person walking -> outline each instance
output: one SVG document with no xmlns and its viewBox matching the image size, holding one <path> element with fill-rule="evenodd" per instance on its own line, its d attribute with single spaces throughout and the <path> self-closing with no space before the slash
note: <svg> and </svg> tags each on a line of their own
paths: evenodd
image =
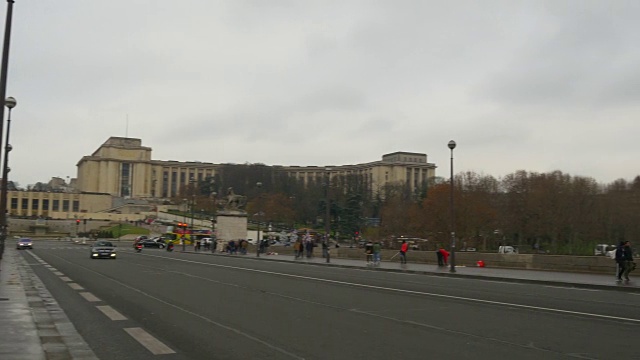
<svg viewBox="0 0 640 360">
<path fill-rule="evenodd" d="M 402 240 L 402 241 L 399 254 L 400 254 L 400 260 L 401 264 L 405 264 L 407 263 L 406 254 L 409 248 L 409 246 L 406 240 Z"/>
<path fill-rule="evenodd" d="M 376 241 L 373 245 L 373 261 L 375 266 L 379 266 L 380 265 L 381 257 L 381 245 L 379 241 Z"/>
<path fill-rule="evenodd" d="M 443 256 L 441 251 L 439 250 L 443 248 L 441 247 L 435 251 L 437 258 L 438 266 L 440 267 L 444 266 Z"/>
<path fill-rule="evenodd" d="M 373 259 L 373 244 L 371 241 L 367 241 L 365 245 L 365 247 L 366 261 L 367 265 L 373 265 L 374 260 Z"/>
<path fill-rule="evenodd" d="M 450 255 L 450 253 L 441 246 L 439 250 L 442 256 L 444 266 L 447 266 L 448 264 L 448 258 Z"/>
<path fill-rule="evenodd" d="M 293 246 L 294 248 L 294 259 L 298 259 L 301 256 L 302 252 L 302 243 L 298 240 L 297 239 Z"/>
<path fill-rule="evenodd" d="M 622 275 L 628 283 L 629 280 L 630 282 L 629 273 L 635 269 L 635 264 L 633 260 L 633 252 L 631 246 L 630 241 L 626 241 L 622 247 L 621 253 L 622 265 L 623 269 L 621 273 L 619 271 L 618 281 L 621 281 Z"/>
<path fill-rule="evenodd" d="M 624 251 L 625 243 L 624 241 L 620 241 L 619 245 L 616 247 L 615 254 L 614 258 L 617 265 L 616 280 L 619 282 L 623 281 L 622 280 L 622 276 L 624 272 L 625 268 L 624 267 Z"/>
</svg>

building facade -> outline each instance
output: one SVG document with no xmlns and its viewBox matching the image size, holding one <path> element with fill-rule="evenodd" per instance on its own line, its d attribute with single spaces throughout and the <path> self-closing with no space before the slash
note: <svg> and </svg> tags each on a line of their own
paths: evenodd
<svg viewBox="0 0 640 360">
<path fill-rule="evenodd" d="M 181 189 L 188 185 L 190 181 L 201 182 L 208 178 L 213 178 L 223 165 L 210 163 L 153 160 L 151 156 L 152 148 L 142 146 L 141 140 L 133 138 L 111 137 L 90 156 L 84 156 L 77 164 L 78 171 L 77 186 L 79 192 L 102 193 L 117 197 L 142 199 L 147 198 L 171 198 L 179 195 Z M 381 160 L 363 164 L 332 166 L 276 166 L 277 171 L 282 171 L 306 184 L 313 181 L 318 181 L 328 175 L 332 177 L 355 175 L 364 182 L 371 191 L 375 191 L 389 184 L 406 184 L 413 191 L 424 186 L 429 179 L 435 176 L 435 164 L 427 162 L 427 154 L 407 152 L 395 152 L 381 156 Z"/>
</svg>

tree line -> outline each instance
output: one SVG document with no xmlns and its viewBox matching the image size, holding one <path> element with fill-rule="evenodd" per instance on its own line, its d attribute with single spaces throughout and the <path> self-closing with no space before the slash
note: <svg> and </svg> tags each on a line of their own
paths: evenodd
<svg viewBox="0 0 640 360">
<path fill-rule="evenodd" d="M 214 177 L 183 187 L 180 195 L 174 201 L 190 197 L 196 210 L 212 214 L 216 211 L 216 200 L 221 200 L 230 186 L 236 193 L 248 196 L 246 210 L 252 220 L 271 223 L 277 228 L 311 227 L 323 231 L 327 205 L 329 209 L 332 235 L 344 240 L 362 236 L 376 241 L 404 236 L 425 239 L 431 248 L 450 243 L 452 226 L 460 248 L 471 247 L 481 250 L 494 251 L 499 245 L 517 245 L 522 252 L 540 252 L 556 254 L 592 254 L 596 244 L 616 244 L 621 241 L 638 239 L 640 234 L 640 175 L 630 182 L 620 179 L 608 184 L 597 183 L 593 178 L 569 175 L 559 171 L 540 173 L 520 170 L 498 179 L 490 175 L 467 172 L 455 174 L 453 192 L 448 179 L 436 177 L 412 191 L 408 184 L 389 184 L 374 188 L 358 175 L 322 177 L 306 184 L 275 167 L 258 164 L 227 164 Z M 453 196 L 454 222 L 451 222 L 451 196 Z"/>
</svg>

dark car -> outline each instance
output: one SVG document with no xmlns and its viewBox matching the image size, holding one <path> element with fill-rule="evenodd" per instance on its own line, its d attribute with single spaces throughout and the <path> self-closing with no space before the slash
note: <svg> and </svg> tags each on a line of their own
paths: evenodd
<svg viewBox="0 0 640 360">
<path fill-rule="evenodd" d="M 94 259 L 97 258 L 105 258 L 116 259 L 116 246 L 111 243 L 112 242 L 106 241 L 96 241 L 92 246 L 90 250 L 91 252 L 90 258 Z"/>
<path fill-rule="evenodd" d="M 157 241 L 153 239 L 146 239 L 139 242 L 137 243 L 142 244 L 143 247 L 148 248 L 159 248 L 161 249 L 165 247 L 166 246 L 164 242 Z"/>
<path fill-rule="evenodd" d="M 17 241 L 16 249 L 20 250 L 21 249 L 33 249 L 33 243 L 31 239 L 29 238 L 22 238 Z"/>
</svg>

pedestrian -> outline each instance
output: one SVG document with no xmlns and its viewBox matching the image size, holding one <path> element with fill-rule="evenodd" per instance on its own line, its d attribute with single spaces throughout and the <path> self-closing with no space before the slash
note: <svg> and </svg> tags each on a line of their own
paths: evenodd
<svg viewBox="0 0 640 360">
<path fill-rule="evenodd" d="M 617 265 L 617 269 L 616 280 L 619 282 L 623 281 L 622 280 L 622 276 L 625 270 L 624 263 L 624 253 L 625 241 L 620 241 L 620 242 L 615 251 L 615 261 Z"/>
<path fill-rule="evenodd" d="M 241 247 L 242 255 L 246 255 L 248 251 L 248 241 L 244 239 L 242 240 L 241 241 Z"/>
<path fill-rule="evenodd" d="M 367 265 L 373 264 L 374 260 L 373 259 L 373 244 L 371 241 L 367 241 L 365 244 L 365 248 L 366 260 Z"/>
<path fill-rule="evenodd" d="M 448 258 L 450 255 L 450 253 L 442 247 L 440 247 L 439 252 L 441 253 L 443 261 L 444 266 L 447 266 L 448 264 Z"/>
<path fill-rule="evenodd" d="M 306 247 L 307 255 L 306 253 L 307 258 L 311 258 L 313 254 L 313 242 L 310 240 L 309 239 L 306 243 Z"/>
<path fill-rule="evenodd" d="M 379 241 L 376 241 L 374 245 L 373 246 L 373 257 L 374 265 L 380 265 L 381 257 L 381 245 Z"/>
<path fill-rule="evenodd" d="M 327 257 L 328 247 L 328 241 L 326 238 L 322 243 L 322 257 L 325 258 Z"/>
<path fill-rule="evenodd" d="M 294 248 L 294 258 L 297 259 L 301 256 L 302 252 L 302 243 L 298 240 L 296 240 L 293 246 Z"/>
<path fill-rule="evenodd" d="M 633 260 L 633 251 L 631 248 L 631 241 L 626 241 L 622 250 L 622 258 L 624 261 L 624 270 L 622 274 L 627 282 L 629 281 L 629 273 L 636 269 L 636 264 Z M 617 280 L 621 280 L 620 276 Z"/>
<path fill-rule="evenodd" d="M 441 250 L 440 252 L 441 246 L 440 248 L 436 250 L 437 260 L 439 268 L 440 267 L 444 266 L 443 256 Z"/>
<path fill-rule="evenodd" d="M 402 240 L 402 241 L 399 254 L 400 254 L 400 258 L 401 264 L 405 264 L 407 263 L 406 254 L 408 250 L 409 246 L 406 240 Z"/>
</svg>

